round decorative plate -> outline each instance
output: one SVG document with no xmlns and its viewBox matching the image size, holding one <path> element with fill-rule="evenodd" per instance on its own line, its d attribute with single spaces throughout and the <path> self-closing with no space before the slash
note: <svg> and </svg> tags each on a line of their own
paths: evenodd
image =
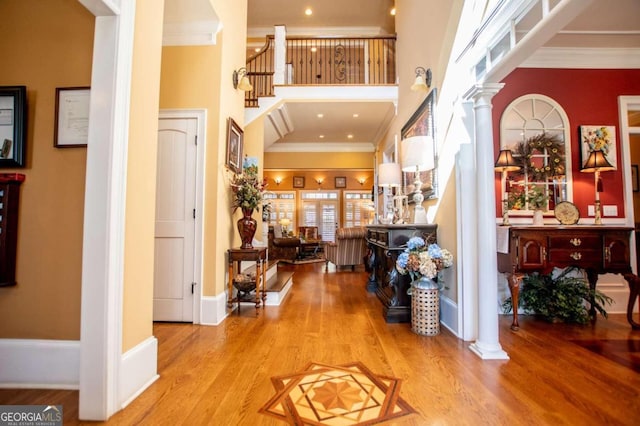
<svg viewBox="0 0 640 426">
<path fill-rule="evenodd" d="M 566 225 L 572 225 L 577 223 L 580 217 L 578 208 L 572 203 L 568 201 L 564 201 L 557 204 L 554 209 L 554 213 L 556 218 L 561 224 Z"/>
</svg>

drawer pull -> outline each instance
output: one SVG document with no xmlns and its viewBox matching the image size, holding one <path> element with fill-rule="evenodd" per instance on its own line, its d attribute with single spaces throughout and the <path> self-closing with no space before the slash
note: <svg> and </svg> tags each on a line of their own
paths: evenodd
<svg viewBox="0 0 640 426">
<path fill-rule="evenodd" d="M 581 245 L 581 240 L 578 238 L 573 238 L 568 241 L 574 246 L 577 247 Z"/>
<path fill-rule="evenodd" d="M 570 254 L 570 257 L 574 260 L 580 260 L 582 256 L 580 252 L 574 252 Z"/>
</svg>

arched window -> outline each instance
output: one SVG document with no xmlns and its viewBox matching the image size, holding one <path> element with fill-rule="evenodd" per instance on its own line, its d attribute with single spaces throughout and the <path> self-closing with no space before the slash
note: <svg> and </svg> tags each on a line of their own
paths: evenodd
<svg viewBox="0 0 640 426">
<path fill-rule="evenodd" d="M 538 94 L 530 94 L 519 97 L 509 104 L 501 117 L 500 130 L 500 141 L 501 149 L 511 149 L 514 157 L 521 167 L 521 171 L 511 172 L 503 188 L 507 187 L 510 214 L 529 214 L 534 210 L 539 209 L 551 211 L 558 202 L 567 200 L 572 202 L 571 159 L 571 146 L 568 117 L 562 107 L 554 100 L 546 96 Z"/>
</svg>

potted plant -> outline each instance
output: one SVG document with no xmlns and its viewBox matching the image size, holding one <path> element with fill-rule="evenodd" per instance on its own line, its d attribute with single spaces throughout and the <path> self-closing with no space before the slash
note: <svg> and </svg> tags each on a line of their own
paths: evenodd
<svg viewBox="0 0 640 426">
<path fill-rule="evenodd" d="M 582 324 L 588 323 L 590 316 L 587 306 L 593 303 L 593 308 L 606 318 L 605 304 L 611 304 L 612 299 L 597 290 L 591 290 L 588 281 L 575 272 L 580 270 L 574 267 L 570 267 L 563 270 L 558 274 L 541 274 L 535 273 L 524 277 L 520 293 L 519 303 L 526 313 L 536 313 L 551 322 L 572 322 Z M 513 308 L 510 296 L 504 302 L 502 306 L 504 314 L 511 312 Z"/>
<path fill-rule="evenodd" d="M 440 248 L 437 244 L 433 243 L 427 245 L 424 239 L 420 237 L 412 237 L 407 242 L 407 248 L 399 254 L 396 263 L 396 269 L 401 274 L 409 274 L 412 281 L 408 292 L 412 297 L 412 329 L 415 333 L 425 335 L 439 335 L 439 292 L 442 281 L 436 282 L 434 280 L 442 270 L 453 266 L 453 256 L 448 250 Z"/>
</svg>

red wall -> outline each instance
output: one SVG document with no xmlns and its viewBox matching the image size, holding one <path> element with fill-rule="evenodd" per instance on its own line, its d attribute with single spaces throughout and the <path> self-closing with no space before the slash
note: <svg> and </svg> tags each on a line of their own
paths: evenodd
<svg viewBox="0 0 640 426">
<path fill-rule="evenodd" d="M 580 145 L 579 126 L 584 125 L 602 125 L 615 126 L 616 132 L 618 170 L 601 173 L 604 191 L 600 195 L 602 205 L 618 205 L 618 217 L 624 217 L 624 205 L 622 179 L 622 167 L 622 163 L 620 143 L 621 143 L 618 110 L 618 95 L 640 95 L 640 70 L 599 70 L 522 68 L 515 70 L 502 81 L 506 85 L 492 100 L 493 110 L 494 152 L 498 153 L 500 144 L 500 118 L 507 105 L 520 96 L 527 94 L 540 94 L 548 96 L 560 104 L 567 114 L 569 121 L 572 150 L 571 155 L 573 179 L 573 202 L 578 206 L 581 218 L 587 218 L 587 206 L 594 202 L 594 174 L 580 172 Z M 502 215 L 501 203 L 500 174 L 496 173 L 496 213 Z"/>
</svg>

